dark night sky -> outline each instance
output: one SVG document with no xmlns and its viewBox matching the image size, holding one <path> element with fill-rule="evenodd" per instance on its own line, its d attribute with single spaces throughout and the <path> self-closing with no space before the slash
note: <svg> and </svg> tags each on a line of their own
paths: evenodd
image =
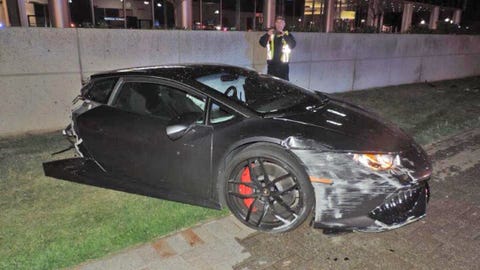
<svg viewBox="0 0 480 270">
<path fill-rule="evenodd" d="M 478 0 L 468 0 L 466 10 L 464 11 L 463 18 L 462 22 L 467 25 L 471 25 L 475 22 L 477 22 L 477 24 L 480 24 L 480 1 Z"/>
</svg>

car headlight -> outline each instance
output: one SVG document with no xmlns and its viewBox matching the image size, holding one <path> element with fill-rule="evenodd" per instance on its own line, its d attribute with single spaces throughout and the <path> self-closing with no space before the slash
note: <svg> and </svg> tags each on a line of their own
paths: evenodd
<svg viewBox="0 0 480 270">
<path fill-rule="evenodd" d="M 354 154 L 353 159 L 359 163 L 373 170 L 380 171 L 392 169 L 396 165 L 398 164 L 399 159 L 398 155 L 382 154 Z"/>
</svg>

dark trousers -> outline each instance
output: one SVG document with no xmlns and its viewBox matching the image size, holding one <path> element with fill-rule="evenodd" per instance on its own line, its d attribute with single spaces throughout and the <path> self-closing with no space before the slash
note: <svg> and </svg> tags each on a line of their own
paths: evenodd
<svg viewBox="0 0 480 270">
<path fill-rule="evenodd" d="M 278 77 L 288 81 L 289 79 L 289 67 L 288 63 L 268 63 L 267 68 L 267 73 L 270 75 Z"/>
</svg>

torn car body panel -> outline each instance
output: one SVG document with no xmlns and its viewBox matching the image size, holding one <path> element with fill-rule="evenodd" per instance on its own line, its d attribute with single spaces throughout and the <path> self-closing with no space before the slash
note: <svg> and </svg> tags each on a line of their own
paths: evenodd
<svg viewBox="0 0 480 270">
<path fill-rule="evenodd" d="M 99 106 L 78 116 L 76 123 L 77 128 L 82 137 L 84 147 L 93 158 L 97 162 L 110 173 L 125 178 L 136 178 L 153 188 L 179 191 L 183 193 L 206 199 L 210 197 L 209 189 L 211 174 L 211 158 L 204 158 L 204 153 L 210 153 L 212 129 L 206 126 L 192 126 L 192 131 L 180 139 L 175 141 L 170 140 L 165 132 L 166 126 L 161 119 L 153 118 L 146 118 L 129 112 L 125 112 L 108 106 Z M 192 168 L 192 170 L 185 170 L 181 168 Z"/>
<path fill-rule="evenodd" d="M 194 196 L 194 195 L 167 188 L 163 188 L 149 185 L 143 181 L 130 177 L 123 177 L 111 174 L 102 170 L 93 160 L 82 158 L 72 158 L 42 163 L 45 175 L 53 178 L 65 180 L 72 182 L 109 189 L 130 193 L 152 197 L 187 203 L 216 209 L 220 209 L 220 206 L 217 202 Z"/>
</svg>

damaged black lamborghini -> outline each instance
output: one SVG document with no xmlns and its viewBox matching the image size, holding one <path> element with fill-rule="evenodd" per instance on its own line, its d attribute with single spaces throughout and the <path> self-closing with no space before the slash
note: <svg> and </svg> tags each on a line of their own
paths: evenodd
<svg viewBox="0 0 480 270">
<path fill-rule="evenodd" d="M 313 213 L 313 225 L 317 228 L 340 230 L 381 231 L 395 228 L 417 220 L 425 216 L 429 193 L 428 183 L 432 170 L 429 160 L 423 149 L 398 127 L 361 108 L 318 92 L 309 91 L 282 80 L 247 69 L 232 66 L 198 64 L 194 65 L 174 65 L 125 69 L 92 75 L 75 100 L 70 125 L 63 131 L 78 152 L 79 157 L 43 163 L 46 176 L 80 183 L 218 209 L 226 206 L 245 225 L 258 230 L 270 232 L 284 232 L 298 227 Z"/>
</svg>

